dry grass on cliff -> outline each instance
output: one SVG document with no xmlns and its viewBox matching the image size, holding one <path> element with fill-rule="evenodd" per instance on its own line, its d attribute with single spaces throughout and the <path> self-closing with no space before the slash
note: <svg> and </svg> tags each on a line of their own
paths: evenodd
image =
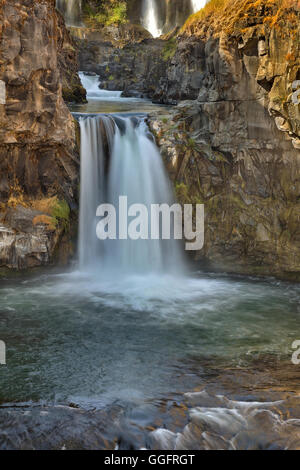
<svg viewBox="0 0 300 470">
<path fill-rule="evenodd" d="M 270 27 L 275 26 L 281 19 L 285 11 L 290 9 L 294 10 L 294 17 L 297 10 L 300 11 L 300 0 L 210 0 L 202 10 L 190 16 L 184 25 L 181 30 L 181 34 L 188 35 L 204 35 L 209 32 L 219 34 L 222 30 L 230 34 L 238 22 L 240 26 L 244 22 L 245 28 L 250 17 L 261 17 L 263 23 L 268 23 Z"/>
<path fill-rule="evenodd" d="M 33 224 L 34 226 L 39 225 L 45 225 L 47 226 L 49 230 L 54 231 L 56 228 L 56 223 L 54 218 L 50 216 L 42 214 L 42 215 L 35 216 L 33 220 Z"/>
<path fill-rule="evenodd" d="M 68 227 L 70 214 L 70 210 L 68 204 L 63 200 L 59 200 L 56 195 L 55 197 L 48 198 L 32 201 L 31 206 L 33 209 L 41 212 L 44 214 L 37 215 L 33 221 L 34 225 L 41 223 L 48 225 L 48 227 L 53 229 L 60 223 L 66 228 Z"/>
<path fill-rule="evenodd" d="M 55 195 L 54 197 L 46 198 L 41 199 L 32 201 L 31 203 L 31 207 L 35 210 L 42 212 L 45 214 L 51 215 L 53 210 L 53 209 L 57 203 L 57 198 Z"/>
</svg>

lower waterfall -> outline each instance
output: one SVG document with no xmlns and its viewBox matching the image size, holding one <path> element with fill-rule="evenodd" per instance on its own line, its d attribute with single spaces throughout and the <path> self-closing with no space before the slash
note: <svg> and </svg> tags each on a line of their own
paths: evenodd
<svg viewBox="0 0 300 470">
<path fill-rule="evenodd" d="M 107 146 L 112 143 L 114 131 L 113 122 L 110 118 L 105 116 L 100 119 L 94 118 L 81 119 L 80 123 L 81 135 L 81 150 L 80 199 L 79 241 L 79 261 L 81 267 L 91 265 L 100 255 L 101 246 L 96 236 L 96 210 L 98 205 L 104 201 L 105 193 L 104 189 L 105 179 L 105 145 L 102 136 L 105 133 L 107 140 Z"/>
<path fill-rule="evenodd" d="M 134 204 L 143 204 L 148 210 L 150 227 L 150 204 L 161 204 L 166 203 L 170 205 L 174 202 L 172 188 L 165 171 L 159 151 L 150 133 L 143 117 L 135 116 L 122 117 L 101 115 L 96 117 L 80 117 L 81 141 L 81 162 L 79 256 L 81 269 L 96 268 L 100 265 L 108 269 L 115 269 L 132 273 L 184 271 L 184 263 L 180 244 L 177 240 L 138 239 L 121 239 L 100 241 L 96 236 L 96 226 L 99 219 L 96 215 L 96 209 L 101 204 L 112 204 L 116 209 L 117 227 L 127 222 L 127 214 L 118 212 L 119 196 L 127 196 L 128 208 Z M 156 228 L 160 233 L 160 227 Z"/>
</svg>

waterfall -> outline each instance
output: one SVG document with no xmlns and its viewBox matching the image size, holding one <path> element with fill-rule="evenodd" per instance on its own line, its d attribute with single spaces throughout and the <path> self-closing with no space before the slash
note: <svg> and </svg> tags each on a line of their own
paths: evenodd
<svg viewBox="0 0 300 470">
<path fill-rule="evenodd" d="M 82 7 L 82 0 L 56 0 L 56 6 L 59 11 L 63 14 L 67 25 L 70 26 L 80 26 L 82 25 L 81 21 Z"/>
<path fill-rule="evenodd" d="M 136 240 L 122 239 L 99 241 L 96 236 L 96 225 L 99 220 L 96 216 L 96 209 L 98 205 L 105 203 L 113 204 L 117 211 L 117 224 L 119 229 L 128 213 L 118 213 L 119 196 L 127 196 L 128 208 L 133 204 L 144 204 L 148 210 L 150 227 L 150 205 L 166 203 L 171 205 L 173 201 L 173 194 L 171 186 L 165 171 L 159 151 L 149 131 L 144 118 L 138 117 L 99 116 L 95 117 L 80 117 L 81 141 L 81 161 L 79 255 L 81 268 L 85 270 L 99 266 L 109 270 L 115 269 L 117 272 L 136 273 L 172 271 L 180 272 L 184 265 L 180 244 L 177 240 L 162 240 L 142 239 Z"/>
<path fill-rule="evenodd" d="M 81 138 L 81 143 L 80 202 L 79 235 L 79 261 L 81 267 L 92 264 L 95 258 L 99 258 L 101 246 L 96 237 L 96 210 L 99 204 L 104 201 L 105 193 L 104 189 L 105 181 L 104 176 L 106 147 L 110 147 L 112 143 L 114 131 L 114 122 L 108 117 L 103 116 L 101 119 L 88 117 L 80 120 Z M 103 137 L 106 136 L 106 143 Z"/>
<path fill-rule="evenodd" d="M 82 84 L 85 89 L 86 89 L 87 93 L 87 100 L 107 100 L 111 101 L 112 100 L 121 98 L 122 91 L 113 91 L 105 90 L 100 88 L 100 77 L 97 75 L 88 74 L 83 72 L 79 72 L 79 76 Z"/>
<path fill-rule="evenodd" d="M 191 0 L 192 6 L 193 11 L 194 13 L 200 10 L 204 7 L 207 2 L 207 0 Z"/>
<path fill-rule="evenodd" d="M 158 11 L 156 3 L 156 0 L 143 0 L 143 16 L 142 23 L 145 29 L 149 31 L 152 35 L 154 37 L 158 37 L 162 34 L 162 30 L 159 26 L 159 18 Z"/>
<path fill-rule="evenodd" d="M 192 14 L 204 7 L 206 3 L 206 0 L 143 0 L 142 5 L 142 15 L 141 22 L 145 29 L 146 29 L 155 37 L 168 33 L 176 27 L 182 26 L 187 18 Z"/>
</svg>

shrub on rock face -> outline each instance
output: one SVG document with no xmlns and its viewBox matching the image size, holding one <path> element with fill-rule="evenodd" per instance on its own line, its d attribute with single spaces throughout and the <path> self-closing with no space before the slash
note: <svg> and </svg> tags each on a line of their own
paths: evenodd
<svg viewBox="0 0 300 470">
<path fill-rule="evenodd" d="M 88 26 L 96 28 L 100 26 L 107 26 L 115 24 L 122 24 L 127 22 L 127 2 L 123 0 L 105 0 L 101 2 L 90 1 L 88 0 L 85 6 L 84 10 L 85 18 L 85 22 Z"/>
<path fill-rule="evenodd" d="M 65 200 L 59 200 L 55 195 L 54 197 L 33 201 L 32 206 L 35 210 L 42 212 L 42 218 L 36 219 L 40 221 L 42 220 L 46 221 L 45 223 L 51 219 L 51 225 L 55 227 L 60 225 L 66 230 L 68 229 L 70 216 L 70 210 L 69 206 Z"/>
</svg>

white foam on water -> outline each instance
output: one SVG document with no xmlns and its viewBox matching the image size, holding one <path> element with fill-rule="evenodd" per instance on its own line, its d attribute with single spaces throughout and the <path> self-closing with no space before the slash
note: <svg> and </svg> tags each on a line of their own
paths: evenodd
<svg viewBox="0 0 300 470">
<path fill-rule="evenodd" d="M 83 72 L 79 72 L 79 76 L 83 86 L 87 92 L 87 100 L 99 100 L 104 101 L 106 100 L 111 101 L 116 100 L 120 100 L 122 91 L 111 91 L 100 88 L 101 83 L 100 78 L 97 74 L 93 75 L 87 74 Z"/>
</svg>

